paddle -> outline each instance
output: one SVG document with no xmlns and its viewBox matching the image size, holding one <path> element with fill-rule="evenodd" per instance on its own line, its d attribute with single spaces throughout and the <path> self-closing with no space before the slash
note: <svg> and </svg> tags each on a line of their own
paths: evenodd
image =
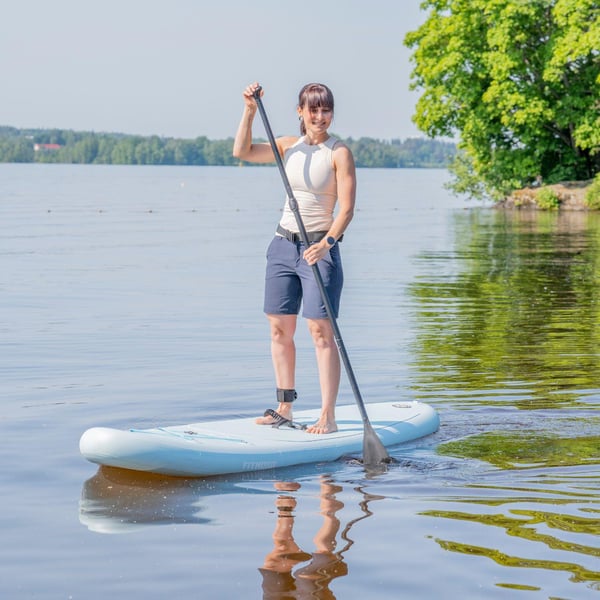
<svg viewBox="0 0 600 600">
<path fill-rule="evenodd" d="M 364 427 L 363 446 L 363 464 L 368 467 L 374 467 L 391 461 L 387 451 L 371 425 L 341 335 L 322 277 L 317 265 L 313 264 L 312 269 L 333 330 L 335 340 L 341 357 L 360 412 Z M 305 246 L 309 246 L 307 231 L 304 224 L 280 155 L 260 95 L 261 89 L 260 87 L 253 93 L 278 167 L 287 193 L 289 206 L 295 217 L 302 240 Z"/>
</svg>

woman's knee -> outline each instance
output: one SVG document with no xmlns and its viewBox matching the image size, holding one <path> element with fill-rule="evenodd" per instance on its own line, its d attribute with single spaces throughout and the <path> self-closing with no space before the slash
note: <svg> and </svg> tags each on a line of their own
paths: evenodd
<svg viewBox="0 0 600 600">
<path fill-rule="evenodd" d="M 317 320 L 308 320 L 308 327 L 315 346 L 320 347 L 327 347 L 333 345 L 334 340 L 332 327 L 328 320 L 321 319 Z"/>
<path fill-rule="evenodd" d="M 296 323 L 295 318 L 289 318 L 290 316 L 270 316 L 269 317 L 271 336 L 272 341 L 278 343 L 289 343 L 293 341 Z"/>
</svg>

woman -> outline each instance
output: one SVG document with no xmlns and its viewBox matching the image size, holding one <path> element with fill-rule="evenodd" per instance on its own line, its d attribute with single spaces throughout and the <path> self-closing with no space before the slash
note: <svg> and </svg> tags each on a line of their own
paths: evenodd
<svg viewBox="0 0 600 600">
<path fill-rule="evenodd" d="M 268 248 L 267 259 L 264 310 L 269 320 L 271 333 L 271 350 L 277 388 L 278 410 L 268 410 L 263 417 L 257 419 L 257 423 L 269 425 L 292 423 L 292 402 L 296 399 L 295 382 L 296 349 L 294 341 L 297 319 L 301 303 L 315 347 L 322 400 L 321 412 L 318 421 L 306 430 L 311 433 L 324 434 L 336 431 L 335 408 L 340 379 L 340 359 L 332 328 L 311 267 L 316 264 L 320 271 L 336 317 L 339 307 L 343 278 L 339 242 L 354 214 L 356 183 L 355 167 L 352 154 L 348 147 L 327 133 L 333 118 L 334 101 L 332 93 L 324 84 L 310 83 L 301 89 L 297 108 L 301 135 L 281 137 L 275 141 L 281 156 L 309 238 L 308 248 L 300 240 L 298 225 L 287 201 L 274 238 Z M 258 108 L 253 94 L 260 86 L 254 82 L 243 91 L 245 105 L 241 121 L 234 140 L 233 155 L 245 161 L 261 163 L 273 162 L 275 158 L 270 143 L 252 143 L 252 124 Z"/>
</svg>

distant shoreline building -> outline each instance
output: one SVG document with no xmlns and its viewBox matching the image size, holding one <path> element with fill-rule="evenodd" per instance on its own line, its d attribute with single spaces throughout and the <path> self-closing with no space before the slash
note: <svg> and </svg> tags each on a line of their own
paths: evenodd
<svg viewBox="0 0 600 600">
<path fill-rule="evenodd" d="M 62 146 L 59 144 L 45 144 L 35 143 L 34 146 L 34 152 L 54 151 L 59 150 Z"/>
</svg>

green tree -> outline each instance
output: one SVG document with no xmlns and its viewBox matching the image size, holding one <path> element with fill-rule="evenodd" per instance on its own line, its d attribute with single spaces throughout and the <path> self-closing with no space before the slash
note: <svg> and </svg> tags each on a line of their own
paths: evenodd
<svg viewBox="0 0 600 600">
<path fill-rule="evenodd" d="M 31 140 L 25 138 L 9 136 L 11 137 L 0 138 L 0 162 L 13 162 L 20 163 L 33 162 L 34 154 L 33 145 Z"/>
<path fill-rule="evenodd" d="M 117 142 L 112 150 L 110 163 L 114 164 L 137 164 L 135 154 L 136 145 L 141 138 L 137 136 L 128 136 L 121 139 Z"/>
<path fill-rule="evenodd" d="M 157 136 L 150 136 L 152 137 L 139 139 L 135 149 L 135 160 L 136 164 L 153 165 L 158 165 L 163 163 L 162 140 Z"/>
<path fill-rule="evenodd" d="M 83 164 L 89 164 L 95 162 L 99 148 L 99 144 L 97 136 L 92 134 L 76 142 L 71 148 L 71 162 Z"/>
<path fill-rule="evenodd" d="M 428 18 L 418 30 L 408 33 L 404 43 L 413 50 L 412 89 L 423 89 L 414 118 L 419 128 L 431 136 L 460 137 L 459 148 L 464 156 L 455 172 L 457 188 L 477 195 L 483 186 L 486 194 L 498 198 L 541 177 L 546 184 L 568 179 L 588 179 L 600 170 L 600 3 L 596 0 L 424 0 L 422 7 L 429 10 Z M 470 182 L 478 180 L 484 184 L 472 186 L 460 181 L 460 173 L 468 173 Z"/>
<path fill-rule="evenodd" d="M 236 165 L 239 161 L 232 156 L 233 142 L 233 138 L 229 138 L 224 140 L 218 140 L 210 142 L 204 149 L 204 154 L 207 165 Z"/>
<path fill-rule="evenodd" d="M 98 150 L 94 162 L 100 164 L 110 164 L 112 161 L 112 153 L 117 141 L 113 136 L 101 135 L 98 141 Z"/>
</svg>

